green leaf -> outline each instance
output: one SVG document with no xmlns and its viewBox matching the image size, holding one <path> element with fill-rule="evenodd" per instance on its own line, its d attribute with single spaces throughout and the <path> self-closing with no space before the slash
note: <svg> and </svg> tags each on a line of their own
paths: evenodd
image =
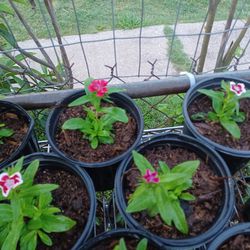
<svg viewBox="0 0 250 250">
<path fill-rule="evenodd" d="M 126 89 L 123 89 L 115 87 L 109 87 L 108 90 L 108 94 L 122 92 L 126 91 Z"/>
<path fill-rule="evenodd" d="M 212 98 L 212 106 L 214 110 L 217 114 L 220 114 L 222 112 L 223 102 L 223 98 L 220 99 L 216 98 Z"/>
<path fill-rule="evenodd" d="M 16 164 L 14 164 L 16 165 L 8 169 L 9 176 L 10 175 L 11 175 L 17 172 L 21 172 L 21 170 L 23 166 L 24 157 L 20 157 L 22 158 L 19 158 Z"/>
<path fill-rule="evenodd" d="M 160 183 L 164 183 L 164 187 L 169 190 L 171 189 L 175 189 L 178 185 L 182 185 L 182 184 L 186 183 L 186 181 L 191 177 L 185 173 L 172 173 L 171 171 L 171 174 L 165 175 L 160 176 Z"/>
<path fill-rule="evenodd" d="M 70 230 L 76 223 L 76 222 L 69 218 L 65 216 L 59 215 L 42 215 L 41 218 L 43 225 L 42 229 L 46 232 L 48 233 L 55 232 L 64 232 Z"/>
<path fill-rule="evenodd" d="M 27 225 L 28 230 L 37 230 L 42 228 L 43 226 L 42 222 L 40 217 L 36 218 L 34 217 L 33 219 L 29 220 L 29 221 Z"/>
<path fill-rule="evenodd" d="M 92 149 L 96 149 L 98 146 L 98 141 L 97 137 L 94 137 L 91 142 L 91 147 Z"/>
<path fill-rule="evenodd" d="M 183 173 L 187 174 L 187 177 L 190 178 L 195 173 L 198 168 L 200 164 L 200 161 L 199 160 L 196 160 L 192 161 L 186 161 L 175 166 L 171 171 L 171 173 Z"/>
<path fill-rule="evenodd" d="M 63 127 L 62 125 L 62 129 L 68 130 L 72 130 L 83 129 L 85 125 L 85 120 L 81 118 L 72 118 L 64 122 Z"/>
<path fill-rule="evenodd" d="M 72 107 L 82 105 L 90 101 L 90 99 L 88 95 L 84 95 L 76 99 L 68 105 L 68 107 Z"/>
<path fill-rule="evenodd" d="M 48 246 L 52 246 L 53 243 L 50 237 L 45 233 L 39 230 L 37 231 L 40 238 L 43 243 Z"/>
<path fill-rule="evenodd" d="M 13 12 L 12 8 L 10 8 L 7 4 L 3 3 L 0 3 L 0 12 L 12 15 L 14 14 L 14 10 Z"/>
<path fill-rule="evenodd" d="M 208 120 L 213 121 L 218 121 L 219 119 L 218 115 L 214 112 L 208 112 L 207 116 L 208 118 Z"/>
<path fill-rule="evenodd" d="M 155 170 L 149 161 L 141 154 L 133 150 L 132 153 L 134 162 L 136 166 L 137 166 L 143 176 L 144 175 L 146 174 L 146 170 L 149 169 L 152 171 L 156 171 Z"/>
<path fill-rule="evenodd" d="M 17 221 L 18 220 L 19 220 L 22 215 L 21 206 L 21 201 L 18 196 L 17 198 L 16 192 L 15 194 L 14 192 L 11 198 L 11 204 L 10 204 L 11 206 L 13 218 L 13 222 Z"/>
<path fill-rule="evenodd" d="M 216 99 L 218 102 L 221 101 L 223 102 L 224 96 L 223 92 L 216 91 L 208 89 L 200 89 L 197 91 L 213 99 Z"/>
<path fill-rule="evenodd" d="M 164 190 L 162 193 L 162 189 L 160 186 L 156 188 L 156 193 L 155 191 L 156 199 L 156 204 L 161 217 L 166 224 L 170 226 L 172 221 L 171 215 L 168 211 L 166 207 L 166 203 L 171 202 L 168 198 L 167 200 L 164 194 Z"/>
<path fill-rule="evenodd" d="M 191 195 L 193 194 L 187 193 L 183 193 L 180 195 L 180 199 L 188 201 L 194 201 L 195 200 L 195 196 Z"/>
<path fill-rule="evenodd" d="M 220 122 L 223 127 L 235 138 L 238 139 L 240 139 L 241 133 L 240 129 L 236 122 L 232 120 L 229 120 L 225 118 L 224 119 L 220 119 Z"/>
<path fill-rule="evenodd" d="M 19 197 L 19 198 L 30 197 L 38 196 L 44 193 L 47 193 L 52 191 L 58 188 L 59 186 L 55 184 L 37 184 L 30 187 L 20 190 Z"/>
<path fill-rule="evenodd" d="M 20 242 L 20 250 L 35 250 L 37 246 L 37 231 L 33 230 L 34 231 L 28 231 L 28 233 L 27 233 L 21 237 Z"/>
<path fill-rule="evenodd" d="M 39 205 L 38 205 L 40 209 L 41 209 L 45 208 L 49 206 L 53 199 L 52 194 L 49 192 L 42 194 L 39 196 Z"/>
<path fill-rule="evenodd" d="M 119 245 L 115 246 L 114 250 L 127 250 L 126 244 L 124 238 L 121 238 L 119 241 Z"/>
<path fill-rule="evenodd" d="M 2 246 L 5 240 L 9 233 L 11 226 L 9 222 L 9 224 L 5 223 L 4 222 L 4 226 L 1 226 L 0 229 L 0 247 Z"/>
<path fill-rule="evenodd" d="M 25 4 L 27 3 L 27 0 L 13 0 L 13 1 L 18 3 Z"/>
<path fill-rule="evenodd" d="M 128 117 L 125 110 L 121 108 L 117 107 L 103 107 L 101 110 L 105 113 L 110 115 L 111 117 L 117 121 L 124 122 L 122 123 L 127 123 L 128 121 Z"/>
<path fill-rule="evenodd" d="M 198 112 L 198 113 L 191 115 L 191 120 L 196 121 L 202 121 L 206 119 L 207 115 L 205 112 Z"/>
<path fill-rule="evenodd" d="M 11 137 L 9 136 L 13 135 L 14 131 L 11 129 L 6 128 L 2 128 L 1 130 L 0 128 L 0 138 L 5 137 Z"/>
<path fill-rule="evenodd" d="M 34 178 L 38 170 L 39 166 L 39 160 L 35 160 L 31 162 L 26 169 L 23 175 L 23 179 L 24 181 L 23 186 L 31 186 L 33 183 Z"/>
<path fill-rule="evenodd" d="M 114 139 L 110 136 L 108 137 L 104 137 L 102 136 L 98 138 L 100 142 L 100 143 L 105 144 L 113 144 L 114 143 Z"/>
<path fill-rule="evenodd" d="M 4 38 L 8 43 L 14 47 L 16 46 L 16 42 L 14 37 L 13 36 L 11 32 L 9 32 L 8 28 L 2 23 L 0 23 L 0 37 Z"/>
<path fill-rule="evenodd" d="M 147 250 L 148 240 L 145 238 L 141 240 L 140 241 L 137 246 L 136 249 L 137 250 Z"/>
<path fill-rule="evenodd" d="M 188 227 L 185 216 L 183 209 L 182 209 L 178 200 L 172 200 L 172 201 L 165 203 L 167 204 L 166 209 L 170 215 L 176 228 L 181 232 L 184 234 L 187 234 L 188 232 Z"/>
<path fill-rule="evenodd" d="M 246 117 L 244 112 L 239 112 L 238 115 L 236 115 L 232 116 L 233 120 L 236 122 L 241 123 L 245 121 Z"/>
<path fill-rule="evenodd" d="M 168 165 L 164 162 L 163 161 L 159 161 L 159 165 L 163 174 L 165 174 L 170 173 L 170 169 Z"/>
<path fill-rule="evenodd" d="M 19 240 L 22 229 L 24 225 L 24 223 L 22 217 L 21 217 L 17 220 L 13 221 L 11 228 L 2 246 L 1 250 L 13 250 L 17 248 L 17 244 Z"/>
<path fill-rule="evenodd" d="M 47 215 L 51 215 L 56 213 L 60 213 L 61 211 L 59 208 L 55 207 L 49 207 L 43 210 L 43 214 Z"/>
<path fill-rule="evenodd" d="M 89 86 L 94 79 L 93 78 L 89 78 L 85 80 L 84 83 L 84 89 L 86 93 L 86 94 L 90 94 L 90 91 L 88 89 Z"/>
<path fill-rule="evenodd" d="M 0 204 L 0 224 L 2 224 L 2 222 L 7 223 L 12 221 L 13 219 L 13 214 L 12 210 L 11 205 L 7 204 Z"/>
<path fill-rule="evenodd" d="M 151 189 L 144 188 L 146 184 L 143 185 L 139 186 L 132 195 L 132 196 L 126 209 L 126 212 L 129 213 L 138 212 L 146 209 L 154 205 L 155 201 L 155 197 L 154 194 Z"/>
</svg>

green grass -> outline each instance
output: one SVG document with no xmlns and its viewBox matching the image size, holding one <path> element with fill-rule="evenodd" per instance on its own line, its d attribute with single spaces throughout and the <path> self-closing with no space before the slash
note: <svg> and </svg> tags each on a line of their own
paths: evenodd
<svg viewBox="0 0 250 250">
<path fill-rule="evenodd" d="M 144 119 L 144 123 L 145 129 L 174 126 L 183 124 L 182 109 L 182 101 L 183 99 L 179 96 L 183 96 L 183 94 L 181 95 L 169 95 L 163 100 L 164 96 L 159 96 L 153 97 L 143 98 L 145 101 L 138 99 L 136 101 L 137 104 L 141 110 L 143 114 Z M 156 109 L 152 108 L 155 107 Z"/>
<path fill-rule="evenodd" d="M 165 26 L 164 31 L 165 35 L 167 36 L 168 42 L 168 49 L 167 54 L 171 56 L 170 57 L 171 62 L 177 71 L 190 71 L 190 67 L 192 62 L 191 60 L 185 52 L 182 44 L 179 38 L 177 37 L 174 38 L 172 46 L 172 50 L 171 48 L 172 38 L 168 36 L 173 34 L 173 28 L 172 30 L 169 26 Z"/>
<path fill-rule="evenodd" d="M 100 31 L 112 29 L 112 8 L 110 0 L 75 0 L 76 10 L 80 25 L 80 30 L 82 34 L 99 32 Z M 159 0 L 155 1 L 149 0 L 144 0 L 144 26 L 163 24 L 167 25 L 175 23 L 176 11 L 178 4 L 178 0 Z M 132 29 L 140 26 L 141 14 L 141 0 L 114 0 L 115 26 L 118 29 Z M 70 35 L 77 34 L 77 30 L 75 17 L 72 2 L 68 0 L 55 0 L 53 1 L 56 11 L 57 19 L 63 35 Z M 195 22 L 203 20 L 207 9 L 208 0 L 184 0 L 181 5 L 179 22 Z M 28 22 L 32 27 L 36 35 L 40 38 L 44 38 L 48 37 L 48 32 L 40 11 L 39 6 L 33 11 L 28 2 L 26 5 L 18 4 L 19 7 L 22 13 L 26 18 Z M 18 40 L 23 40 L 30 38 L 16 17 L 7 17 Z M 218 13 L 216 17 L 217 20 L 221 20 L 226 19 L 230 0 L 222 0 L 220 4 Z M 245 17 L 250 6 L 250 2 L 248 2 L 245 7 L 241 17 Z M 241 9 L 241 6 L 244 0 L 239 0 L 238 9 Z M 52 34 L 54 36 L 53 30 L 50 23 L 49 27 Z M 42 10 L 46 11 L 44 5 Z M 46 19 L 49 19 L 48 15 L 46 15 Z M 7 0 L 3 0 L 3 2 L 7 2 Z"/>
</svg>

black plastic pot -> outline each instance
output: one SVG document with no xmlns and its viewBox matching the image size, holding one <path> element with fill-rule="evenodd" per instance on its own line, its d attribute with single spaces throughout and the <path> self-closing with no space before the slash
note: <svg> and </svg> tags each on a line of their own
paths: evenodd
<svg viewBox="0 0 250 250">
<path fill-rule="evenodd" d="M 225 231 L 216 237 L 208 246 L 207 250 L 215 250 L 217 249 L 233 237 L 240 234 L 249 235 L 250 235 L 250 223 L 241 223 L 225 230 Z"/>
<path fill-rule="evenodd" d="M 94 187 L 92 182 L 85 170 L 78 167 L 65 161 L 59 157 L 53 154 L 43 153 L 35 153 L 25 157 L 24 163 L 24 167 L 28 166 L 31 162 L 37 159 L 41 162 L 40 163 L 39 167 L 44 168 L 59 169 L 67 171 L 79 177 L 86 188 L 89 196 L 89 202 L 90 200 L 88 215 L 88 219 L 82 231 L 81 235 L 75 244 L 71 249 L 72 250 L 78 250 L 81 244 L 87 240 L 93 231 L 94 224 L 95 222 L 96 200 Z"/>
<path fill-rule="evenodd" d="M 35 135 L 34 128 L 34 122 L 31 116 L 20 106 L 16 104 L 10 102 L 4 101 L 0 101 L 0 113 L 6 112 L 6 111 L 14 113 L 19 117 L 22 117 L 27 122 L 28 126 L 28 130 L 25 137 L 18 148 L 16 150 L 9 158 L 0 163 L 0 169 L 5 166 L 11 162 L 24 155 L 30 154 L 39 151 L 39 148 L 37 140 Z"/>
<path fill-rule="evenodd" d="M 226 146 L 221 145 L 207 138 L 198 132 L 196 128 L 193 124 L 189 116 L 188 112 L 188 108 L 191 103 L 202 94 L 196 91 L 202 88 L 212 89 L 220 86 L 222 80 L 229 81 L 244 83 L 247 88 L 250 89 L 250 82 L 243 80 L 235 78 L 211 78 L 213 79 L 206 80 L 194 86 L 186 93 L 185 98 L 183 104 L 184 128 L 184 134 L 190 135 L 195 137 L 203 143 L 209 146 L 219 152 L 227 163 L 232 174 L 233 174 L 238 170 L 246 165 L 246 164 L 250 159 L 250 151 L 246 151 L 234 149 Z"/>
<path fill-rule="evenodd" d="M 123 229 L 116 229 L 118 230 L 114 230 L 103 233 L 94 238 L 90 240 L 81 247 L 80 250 L 91 250 L 100 245 L 103 241 L 114 238 L 118 238 L 119 239 L 123 237 L 127 237 L 131 238 L 140 239 L 147 238 L 148 240 L 148 245 L 149 245 L 156 248 L 157 250 L 164 249 L 161 243 L 157 242 L 154 238 L 146 234 L 145 232 L 137 230 Z M 108 249 L 103 249 L 106 250 L 110 250 Z"/>
<path fill-rule="evenodd" d="M 230 178 L 225 178 L 224 183 L 224 203 L 218 216 L 211 227 L 206 232 L 194 237 L 182 239 L 170 239 L 161 237 L 148 231 L 132 217 L 131 213 L 126 213 L 126 208 L 127 206 L 123 188 L 124 183 L 123 175 L 131 166 L 133 162 L 132 156 L 131 155 L 122 162 L 120 167 L 117 172 L 115 182 L 115 191 L 117 207 L 129 227 L 139 229 L 147 232 L 153 237 L 164 244 L 166 248 L 177 249 L 190 249 L 202 246 L 222 231 L 225 226 L 229 221 L 232 215 L 235 203 L 234 190 L 234 181 Z M 137 152 L 144 153 L 146 149 L 167 145 L 171 145 L 173 147 L 185 148 L 196 153 L 200 157 L 207 160 L 208 163 L 219 176 L 230 176 L 230 172 L 226 164 L 218 153 L 192 137 L 178 134 L 170 133 L 156 137 L 151 141 L 149 141 L 139 146 L 136 150 Z"/>
<path fill-rule="evenodd" d="M 141 139 L 143 131 L 143 118 L 141 113 L 137 106 L 135 105 L 134 101 L 125 94 L 121 93 L 114 93 L 110 95 L 113 102 L 118 106 L 124 108 L 127 112 L 133 116 L 136 121 L 137 125 L 137 136 L 135 141 L 128 150 L 114 158 L 103 162 L 92 163 L 84 162 L 71 158 L 63 152 L 59 150 L 55 139 L 55 133 L 57 128 L 58 120 L 60 114 L 64 108 L 75 99 L 83 95 L 83 89 L 75 94 L 69 96 L 57 104 L 58 107 L 53 110 L 49 115 L 46 127 L 46 132 L 49 143 L 51 145 L 53 152 L 57 153 L 67 161 L 82 167 L 84 167 L 92 179 L 94 184 L 97 191 L 102 191 L 112 189 L 114 185 L 114 181 L 116 170 L 120 163 L 139 143 Z"/>
</svg>

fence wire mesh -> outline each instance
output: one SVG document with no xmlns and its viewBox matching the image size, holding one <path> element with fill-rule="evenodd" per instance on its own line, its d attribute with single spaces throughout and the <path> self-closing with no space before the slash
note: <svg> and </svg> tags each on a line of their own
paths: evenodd
<svg viewBox="0 0 250 250">
<path fill-rule="evenodd" d="M 128 84 L 137 81 L 157 80 L 172 76 L 178 76 L 182 70 L 196 74 L 223 71 L 249 70 L 250 60 L 250 34 L 249 30 L 250 20 L 250 2 L 246 0 L 216 0 L 210 1 L 162 0 L 158 1 L 140 0 L 86 0 L 82 1 L 78 0 L 2 0 L 8 9 L 0 9 L 0 89 L 3 94 L 20 94 L 82 87 L 83 80 L 89 77 L 106 79 L 113 84 L 120 83 Z M 182 124 L 181 107 L 183 94 L 173 95 L 167 95 L 140 99 L 136 100 L 144 113 L 146 128 L 173 126 Z M 49 111 L 37 110 L 32 112 L 38 124 L 38 129 L 43 127 L 45 118 Z"/>
</svg>

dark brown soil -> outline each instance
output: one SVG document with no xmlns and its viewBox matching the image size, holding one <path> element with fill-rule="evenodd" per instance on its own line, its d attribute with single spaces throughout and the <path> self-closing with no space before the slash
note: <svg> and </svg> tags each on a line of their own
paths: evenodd
<svg viewBox="0 0 250 250">
<path fill-rule="evenodd" d="M 244 112 L 246 116 L 245 122 L 238 124 L 240 128 L 241 132 L 241 138 L 237 139 L 233 138 L 219 123 L 215 123 L 210 121 L 193 121 L 194 126 L 196 127 L 199 133 L 211 140 L 219 144 L 232 148 L 239 150 L 243 150 L 250 151 L 250 108 L 249 110 L 250 104 L 250 99 L 245 99 L 240 102 L 240 110 Z M 203 112 L 208 113 L 206 112 L 212 111 L 212 106 L 211 101 L 207 96 L 195 99 L 188 107 L 188 112 L 190 116 L 199 112 Z"/>
<path fill-rule="evenodd" d="M 6 127 L 7 128 L 12 129 L 14 132 L 13 136 L 2 138 L 4 144 L 0 144 L 0 162 L 1 162 L 9 158 L 17 149 L 21 144 L 28 130 L 28 125 L 26 121 L 21 116 L 17 116 L 15 113 L 7 112 L 3 112 L 5 113 L 0 113 L 0 123 L 4 123 Z"/>
<path fill-rule="evenodd" d="M 219 249 L 222 250 L 250 250 L 250 235 L 238 235 L 232 238 L 221 246 Z"/>
<path fill-rule="evenodd" d="M 120 237 L 119 239 L 115 238 L 117 239 L 108 239 L 102 242 L 93 248 L 90 249 L 92 250 L 113 250 L 115 246 L 119 244 Z M 126 247 L 127 245 L 127 250 L 135 250 L 137 245 L 140 240 L 128 237 L 125 237 Z M 149 242 L 147 250 L 159 250 L 156 247 L 150 246 Z"/>
<path fill-rule="evenodd" d="M 83 138 L 83 134 L 77 130 L 62 130 L 61 127 L 64 122 L 69 119 L 76 117 L 81 117 L 83 118 L 87 115 L 81 106 L 76 106 L 78 107 L 68 108 L 62 111 L 60 115 L 56 135 L 56 140 L 59 149 L 70 157 L 77 160 L 90 163 L 95 162 L 101 162 L 106 161 L 115 157 L 121 154 L 127 150 L 134 142 L 136 138 L 137 127 L 135 119 L 130 115 L 128 113 L 129 121 L 130 122 L 126 123 L 117 122 L 113 124 L 113 133 L 115 136 L 115 142 L 112 144 L 101 144 L 95 150 L 90 147 L 89 141 Z"/>
<path fill-rule="evenodd" d="M 172 239 L 183 238 L 199 235 L 209 229 L 218 215 L 224 199 L 223 194 L 223 179 L 215 174 L 207 164 L 205 161 L 198 157 L 195 153 L 182 148 L 172 148 L 168 146 L 157 147 L 146 151 L 145 156 L 153 165 L 157 170 L 159 160 L 166 162 L 171 168 L 178 164 L 188 160 L 200 160 L 200 165 L 196 173 L 193 178 L 193 188 L 188 190 L 196 197 L 196 200 L 192 202 L 183 202 L 182 206 L 185 212 L 189 228 L 189 234 L 185 235 L 177 231 L 175 227 L 170 227 L 163 222 L 159 215 L 153 217 L 149 217 L 146 212 L 134 213 L 133 216 L 136 220 L 148 230 L 157 235 L 166 238 L 174 238 Z M 127 200 L 138 184 L 138 178 L 140 177 L 140 173 L 134 165 L 133 167 L 128 170 L 125 175 L 125 181 L 124 185 L 126 197 Z"/>
<path fill-rule="evenodd" d="M 76 242 L 80 236 L 85 226 L 88 217 L 89 211 L 89 199 L 87 191 L 80 178 L 68 172 L 61 170 L 46 169 L 39 170 L 35 178 L 35 183 L 49 183 L 58 184 L 59 188 L 53 191 L 53 199 L 52 204 L 56 207 L 60 208 L 63 214 L 64 215 L 76 221 L 77 223 L 71 230 L 66 232 L 60 233 L 53 233 L 49 234 L 53 242 L 53 246 L 49 247 L 40 242 L 37 248 L 39 250 L 69 250 Z"/>
</svg>

